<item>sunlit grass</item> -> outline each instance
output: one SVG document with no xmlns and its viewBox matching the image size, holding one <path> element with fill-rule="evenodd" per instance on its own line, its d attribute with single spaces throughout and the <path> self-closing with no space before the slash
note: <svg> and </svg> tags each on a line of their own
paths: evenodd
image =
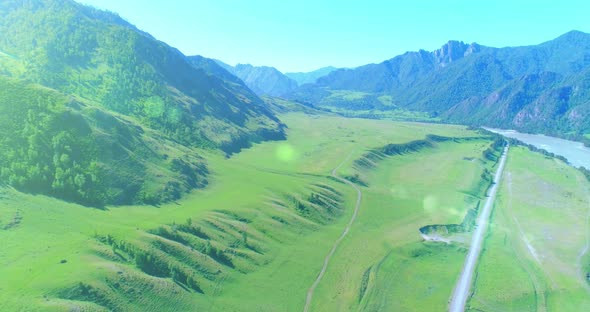
<svg viewBox="0 0 590 312">
<path fill-rule="evenodd" d="M 560 161 L 527 150 L 523 148 L 516 147 L 511 149 L 491 224 L 490 234 L 486 241 L 475 285 L 475 293 L 469 304 L 474 311 L 481 310 L 521 311 L 526 310 L 571 311 L 580 311 L 590 309 L 590 303 L 584 270 L 580 267 L 588 260 L 579 257 L 587 244 L 589 197 L 589 185 L 580 172 Z"/>
<path fill-rule="evenodd" d="M 4 310 L 18 310 L 22 308 L 66 310 L 75 305 L 88 305 L 60 299 L 64 291 L 83 282 L 110 290 L 105 281 L 116 281 L 143 293 L 140 298 L 118 290 L 111 290 L 109 299 L 125 308 L 152 307 L 153 311 L 193 308 L 224 311 L 229 309 L 268 310 L 297 310 L 303 307 L 306 292 L 318 273 L 327 252 L 349 219 L 356 196 L 354 189 L 327 178 L 333 168 L 345 161 L 339 174 L 353 174 L 352 161 L 370 149 L 392 143 L 402 143 L 423 138 L 428 134 L 462 137 L 476 135 L 463 127 L 431 124 L 406 123 L 296 114 L 281 116 L 289 127 L 288 140 L 258 144 L 228 159 L 219 153 L 200 151 L 207 159 L 211 172 L 211 183 L 207 188 L 194 192 L 178 202 L 155 207 L 151 206 L 108 207 L 105 211 L 81 207 L 43 196 L 28 195 L 5 189 L 0 198 L 0 228 L 8 225 L 18 213 L 21 222 L 6 230 L 0 230 L 3 246 L 0 250 L 0 301 Z M 403 254 L 410 248 L 421 248 L 418 227 L 435 222 L 459 222 L 467 206 L 462 192 L 476 183 L 482 168 L 480 163 L 465 161 L 463 157 L 478 157 L 489 142 L 483 140 L 463 143 L 446 142 L 434 149 L 384 160 L 378 169 L 363 173 L 369 183 L 369 188 L 363 188 L 364 196 L 359 219 L 335 256 L 316 294 L 315 310 L 350 309 L 358 306 L 363 273 L 380 262 L 391 252 Z M 223 268 L 223 278 L 211 281 L 199 279 L 205 294 L 187 292 L 170 280 L 148 276 L 137 270 L 133 263 L 117 262 L 103 256 L 112 254 L 111 248 L 98 243 L 94 235 L 108 235 L 144 247 L 150 236 L 145 232 L 164 225 L 183 224 L 189 217 L 195 222 L 211 218 L 212 211 L 230 211 L 248 219 L 252 243 L 263 243 L 264 254 L 256 257 L 263 262 L 236 261 L 239 271 Z M 271 221 L 270 216 L 283 213 L 280 208 L 269 204 L 272 198 L 281 198 L 282 194 L 307 194 L 310 184 L 328 184 L 343 194 L 343 214 L 325 225 L 313 224 L 301 219 L 290 228 Z M 461 251 L 455 247 L 443 247 L 440 255 L 454 260 L 445 262 L 445 277 L 433 300 L 424 301 L 424 307 L 439 306 L 452 287 L 452 277 L 461 265 Z M 438 256 L 436 252 L 404 268 L 408 274 L 403 283 L 412 283 L 412 272 L 433 263 Z M 385 293 L 371 291 L 383 278 L 369 284 L 365 302 L 380 301 Z M 376 276 L 386 278 L 392 271 L 375 269 Z M 407 298 L 407 302 L 418 302 L 422 292 L 416 292 L 416 296 Z M 396 255 L 388 267 L 401 265 Z M 424 271 L 425 276 L 434 277 L 434 271 Z M 435 198 L 425 208 L 425 198 Z"/>
</svg>

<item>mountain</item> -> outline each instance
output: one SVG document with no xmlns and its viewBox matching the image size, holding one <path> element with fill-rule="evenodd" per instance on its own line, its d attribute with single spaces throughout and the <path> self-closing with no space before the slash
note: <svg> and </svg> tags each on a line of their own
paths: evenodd
<svg viewBox="0 0 590 312">
<path fill-rule="evenodd" d="M 227 152 L 236 151 L 254 141 L 282 136 L 282 125 L 275 116 L 270 113 L 262 101 L 245 86 L 215 72 L 191 64 L 188 58 L 175 49 L 139 30 L 114 14 L 98 10 L 67 0 L 36 0 L 22 1 L 10 0 L 2 2 L 6 10 L 0 11 L 0 30 L 3 35 L 0 39 L 0 51 L 13 57 L 0 68 L 5 75 L 28 80 L 57 90 L 67 94 L 75 94 L 101 104 L 106 108 L 135 118 L 145 125 L 163 132 L 186 145 L 194 146 L 220 148 Z"/>
<path fill-rule="evenodd" d="M 219 60 L 214 60 L 218 65 L 230 73 L 238 77 L 253 91 L 259 96 L 263 96 L 261 95 L 280 97 L 296 89 L 300 85 L 308 83 L 314 83 L 318 78 L 327 75 L 338 68 L 333 67 L 326 67 L 310 72 L 288 73 L 284 74 L 275 68 L 266 66 L 253 66 L 249 64 L 239 64 L 232 66 Z M 194 62 L 200 62 L 203 56 L 192 56 L 188 58 Z"/>
<path fill-rule="evenodd" d="M 315 83 L 318 78 L 325 76 L 338 69 L 335 67 L 329 66 L 325 67 L 309 72 L 299 72 L 285 73 L 285 77 L 286 76 L 296 81 L 299 86 L 304 84 L 311 83 Z"/>
<path fill-rule="evenodd" d="M 391 92 L 406 87 L 421 77 L 439 68 L 443 68 L 450 64 L 459 60 L 466 56 L 478 51 L 483 48 L 475 43 L 470 45 L 456 41 L 450 41 L 438 50 L 431 52 L 427 52 L 423 50 L 416 52 L 409 52 L 378 64 L 370 64 L 352 69 L 342 69 L 334 71 L 327 75 L 318 79 L 316 85 L 322 87 L 328 87 L 332 89 L 349 90 L 378 93 L 387 92 Z"/>
<path fill-rule="evenodd" d="M 445 119 L 454 122 L 460 122 L 466 119 L 477 124 L 483 124 L 495 127 L 505 127 L 507 123 L 512 127 L 533 132 L 540 132 L 553 135 L 561 135 L 574 131 L 580 135 L 590 129 L 590 95 L 588 91 L 590 87 L 590 68 L 582 72 L 565 79 L 561 76 L 551 72 L 546 72 L 539 74 L 526 75 L 509 83 L 503 87 L 484 97 L 473 97 L 456 104 L 444 113 Z"/>
<path fill-rule="evenodd" d="M 0 100 L 1 122 L 0 158 L 1 181 L 22 190 L 46 194 L 89 205 L 143 203 L 153 203 L 177 199 L 183 192 L 206 184 L 206 166 L 197 149 L 222 150 L 228 155 L 261 140 L 284 139 L 284 126 L 270 110 L 267 105 L 242 82 L 210 59 L 190 60 L 177 50 L 141 31 L 115 14 L 99 10 L 68 0 L 2 0 L 0 5 L 0 72 L 2 91 Z M 28 120 L 20 124 L 16 120 Z"/>
<path fill-rule="evenodd" d="M 294 80 L 288 77 L 273 67 L 263 66 L 253 66 L 249 64 L 237 64 L 236 66 L 232 66 L 217 60 L 218 64 L 229 72 L 238 77 L 253 91 L 260 96 L 264 95 L 277 96 L 281 96 L 293 90 L 297 87 L 297 82 Z M 198 58 L 198 56 L 190 58 Z"/>
<path fill-rule="evenodd" d="M 218 77 L 229 83 L 239 85 L 244 88 L 248 88 L 243 81 L 231 72 L 234 71 L 229 69 L 227 64 L 221 62 L 217 60 L 211 59 L 198 55 L 186 57 L 192 65 L 203 70 L 208 74 L 213 76 Z"/>
<path fill-rule="evenodd" d="M 288 98 L 321 106 L 342 108 L 352 110 L 386 110 L 402 108 L 409 110 L 427 112 L 448 121 L 479 125 L 486 125 L 557 134 L 589 131 L 588 124 L 582 121 L 587 112 L 590 98 L 585 88 L 590 59 L 590 35 L 579 31 L 572 31 L 550 41 L 534 46 L 495 48 L 455 41 L 450 41 L 437 50 L 430 52 L 425 51 L 409 52 L 378 64 L 371 64 L 352 69 L 337 70 L 319 79 L 315 83 L 302 86 L 287 95 Z"/>
</svg>

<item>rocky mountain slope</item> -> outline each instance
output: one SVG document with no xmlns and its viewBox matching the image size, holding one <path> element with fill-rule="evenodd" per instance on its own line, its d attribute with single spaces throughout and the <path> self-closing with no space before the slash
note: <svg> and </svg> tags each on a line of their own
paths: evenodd
<svg viewBox="0 0 590 312">
<path fill-rule="evenodd" d="M 386 110 L 400 108 L 426 112 L 443 120 L 478 125 L 486 125 L 557 134 L 589 132 L 590 97 L 587 90 L 588 71 L 590 67 L 590 35 L 577 31 L 572 31 L 553 40 L 534 46 L 495 48 L 455 41 L 450 41 L 439 49 L 431 52 L 423 51 L 409 52 L 378 64 L 371 64 L 352 69 L 341 69 L 317 80 L 315 84 L 301 86 L 289 94 L 288 98 L 327 107 L 338 107 L 353 110 Z"/>
</svg>

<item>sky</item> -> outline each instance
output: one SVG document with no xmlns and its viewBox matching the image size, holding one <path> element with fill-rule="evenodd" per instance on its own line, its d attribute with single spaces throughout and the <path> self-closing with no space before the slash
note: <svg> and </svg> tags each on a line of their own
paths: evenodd
<svg viewBox="0 0 590 312">
<path fill-rule="evenodd" d="M 272 66 L 284 72 L 306 72 L 326 66 L 354 67 L 370 63 L 378 63 L 408 51 L 435 50 L 451 39 L 498 47 L 538 44 L 555 38 L 573 29 L 590 33 L 590 0 L 487 0 L 405 1 L 391 0 L 337 0 L 149 0 L 79 0 L 79 2 L 115 12 L 136 26 L 188 55 L 200 55 L 221 60 L 231 65 L 238 63 Z"/>
</svg>

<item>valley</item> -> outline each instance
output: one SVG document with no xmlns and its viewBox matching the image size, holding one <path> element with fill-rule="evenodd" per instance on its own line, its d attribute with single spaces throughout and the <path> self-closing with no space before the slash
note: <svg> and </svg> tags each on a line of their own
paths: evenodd
<svg viewBox="0 0 590 312">
<path fill-rule="evenodd" d="M 499 186 L 498 200 L 492 216 L 489 235 L 486 239 L 474 287 L 474 292 L 468 303 L 469 311 L 577 311 L 589 309 L 590 305 L 588 294 L 589 289 L 587 277 L 588 267 L 587 249 L 589 228 L 588 217 L 588 197 L 589 185 L 581 173 L 562 162 L 539 154 L 533 153 L 522 147 L 513 147 L 508 157 L 504 177 Z"/>
<path fill-rule="evenodd" d="M 2 309 L 19 310 L 159 311 L 201 309 L 210 311 L 277 310 L 302 311 L 367 310 L 446 310 L 467 255 L 476 215 L 482 205 L 502 150 L 500 140 L 462 126 L 347 118 L 303 108 L 307 113 L 295 111 L 278 115 L 287 127 L 287 140 L 260 143 L 227 159 L 224 153 L 203 149 L 196 150 L 208 167 L 208 185 L 174 201 L 155 206 L 106 206 L 101 210 L 81 206 L 45 196 L 22 193 L 4 186 L 0 198 L 0 239 L 5 242 L 0 252 L 0 282 Z M 501 182 L 499 195 L 476 274 L 467 309 L 550 309 L 576 296 L 568 311 L 583 303 L 587 285 L 583 278 L 588 269 L 586 226 L 577 216 L 588 212 L 588 183 L 580 173 L 557 160 L 516 147 L 508 154 L 507 178 Z M 529 201 L 536 196 L 518 197 L 531 191 L 512 189 L 533 179 L 523 163 L 537 162 L 535 191 L 543 192 L 543 202 L 535 200 L 527 204 L 538 208 L 506 213 L 514 201 Z M 561 226 L 547 221 L 558 206 L 569 201 L 573 206 Z M 521 295 L 513 298 L 495 287 L 506 278 L 519 276 L 533 284 L 504 282 L 518 288 L 506 292 Z M 567 236 L 576 238 L 576 244 L 553 244 L 564 240 L 560 228 L 566 224 L 579 224 Z M 430 227 L 444 242 L 425 241 L 420 230 Z M 554 275 L 567 270 L 568 276 Z M 512 261 L 516 253 L 519 267 Z M 546 241 L 534 240 L 540 234 Z M 525 214 L 517 220 L 515 213 Z"/>
<path fill-rule="evenodd" d="M 289 125 L 289 140 L 259 144 L 229 159 L 204 151 L 211 170 L 211 185 L 176 202 L 155 207 L 141 206 L 108 207 L 104 210 L 85 208 L 40 195 L 32 196 L 6 188 L 0 201 L 3 248 L 0 253 L 3 309 L 18 310 L 30 305 L 40 310 L 84 307 L 92 310 L 181 309 L 192 306 L 221 311 L 248 309 L 261 310 L 303 310 L 307 291 L 320 271 L 325 256 L 351 219 L 357 197 L 355 189 L 330 177 L 332 170 L 341 164 L 336 173 L 340 178 L 358 175 L 363 196 L 356 221 L 350 225 L 349 232 L 335 251 L 311 302 L 311 310 L 393 307 L 419 303 L 424 307 L 444 307 L 466 251 L 459 245 L 443 246 L 422 241 L 418 228 L 427 224 L 459 222 L 485 189 L 480 178 L 484 168 L 494 165 L 488 161 L 465 161 L 464 157 L 478 158 L 490 144 L 490 140 L 462 127 L 349 119 L 332 116 L 291 113 L 280 117 Z M 388 156 L 384 154 L 374 161 L 376 168 L 366 167 L 362 161 L 370 150 L 423 139 L 432 134 L 455 139 L 448 141 L 434 141 L 422 148 Z M 188 272 L 198 286 L 140 263 L 137 257 L 140 250 L 170 266 Z M 446 259 L 443 267 L 434 266 L 424 272 L 422 265 L 437 262 L 439 257 Z M 395 303 L 385 289 L 399 293 L 406 303 Z M 214 256 L 202 246 L 208 244 L 223 252 Z M 416 283 L 413 293 L 403 293 L 406 283 Z M 393 273 L 400 283 L 383 283 Z M 434 293 L 434 298 L 424 302 L 420 297 Z M 433 278 L 444 271 L 448 279 Z M 176 304 L 163 300 L 174 295 Z M 419 279 L 413 272 L 421 271 Z"/>
<path fill-rule="evenodd" d="M 420 5 L 403 18 L 405 6 L 365 4 L 292 3 L 232 2 L 230 11 L 222 1 L 186 2 L 177 7 L 166 3 L 113 1 L 112 5 L 131 10 L 130 20 L 102 7 L 106 0 L 0 0 L 0 311 L 367 311 L 590 311 L 590 38 L 590 34 L 576 30 L 557 33 L 531 25 L 545 41 L 490 45 L 443 39 L 435 33 L 456 22 L 465 38 L 464 18 L 425 16 Z M 566 15 L 552 12 L 551 21 L 585 10 L 569 8 Z M 511 35 L 490 23 L 494 38 Z M 427 29 L 428 45 L 413 33 Z M 449 16 L 462 12 L 443 2 Z M 481 23 L 469 23 L 475 34 Z M 146 32 L 154 26 L 159 38 Z M 473 16 L 493 8 L 473 10 Z M 415 48 L 417 43 L 437 49 Z M 525 7 L 527 13 L 540 6 Z M 400 52 L 406 46 L 416 50 Z"/>
</svg>

